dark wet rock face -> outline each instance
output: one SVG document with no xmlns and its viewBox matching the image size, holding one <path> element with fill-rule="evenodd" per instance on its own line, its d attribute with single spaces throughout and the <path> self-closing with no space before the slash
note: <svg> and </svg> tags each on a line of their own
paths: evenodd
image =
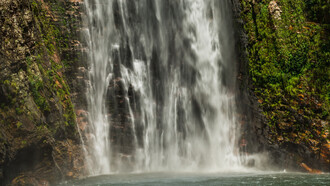
<svg viewBox="0 0 330 186">
<path fill-rule="evenodd" d="M 73 54 L 77 53 L 73 27 L 74 19 L 78 20 L 74 13 L 79 10 L 79 5 L 63 1 L 51 1 L 1 0 L 0 5 L 0 107 L 0 186 L 11 182 L 15 185 L 33 185 L 48 184 L 65 178 L 76 177 L 84 171 L 83 154 L 76 124 L 76 118 L 73 107 L 73 101 L 78 101 L 80 97 L 76 94 L 70 94 L 67 82 L 74 82 L 71 75 L 78 72 L 73 64 L 69 69 L 64 67 L 77 62 Z"/>
</svg>

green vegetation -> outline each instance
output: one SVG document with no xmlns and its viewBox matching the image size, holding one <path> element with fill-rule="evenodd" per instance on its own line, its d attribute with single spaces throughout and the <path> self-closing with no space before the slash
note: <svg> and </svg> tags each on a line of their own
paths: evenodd
<svg viewBox="0 0 330 186">
<path fill-rule="evenodd" d="M 6 0 L 0 3 L 0 35 L 4 38 L 0 40 L 0 57 L 1 61 L 0 84 L 0 167 L 11 167 L 12 163 L 17 161 L 21 154 L 37 148 L 39 152 L 52 152 L 48 154 L 43 154 L 34 161 L 31 170 L 15 169 L 0 169 L 0 180 L 10 183 L 13 177 L 29 175 L 48 180 L 58 180 L 62 174 L 53 169 L 54 161 L 59 169 L 64 170 L 71 166 L 72 156 L 68 157 L 61 156 L 57 154 L 68 154 L 70 146 L 70 153 L 74 144 L 79 146 L 78 133 L 75 123 L 75 115 L 68 84 L 66 81 L 72 67 L 74 49 L 70 44 L 72 40 L 70 26 L 70 17 L 68 7 L 74 7 L 76 17 L 78 7 L 69 1 L 43 0 Z M 11 173 L 11 178 L 2 177 Z M 20 184 L 27 185 L 26 181 Z M 20 163 L 16 166 L 21 167 Z"/>
<path fill-rule="evenodd" d="M 23 45 L 29 42 L 33 43 L 30 47 L 28 51 L 24 50 L 21 52 L 29 55 L 22 55 L 22 59 L 18 63 L 26 68 L 20 68 L 18 72 L 13 72 L 11 75 L 0 81 L 4 88 L 5 94 L 0 96 L 5 96 L 4 101 L 0 103 L 0 114 L 4 114 L 9 117 L 11 113 L 17 115 L 11 117 L 11 120 L 4 118 L 4 122 L 18 127 L 17 122 L 22 124 L 20 120 L 17 116 L 22 116 L 22 118 L 27 118 L 36 125 L 51 125 L 50 129 L 55 134 L 59 129 L 63 129 L 67 126 L 70 130 L 74 128 L 75 124 L 75 115 L 73 105 L 70 98 L 70 90 L 65 79 L 65 71 L 64 66 L 72 63 L 70 56 L 63 57 L 63 51 L 69 49 L 68 41 L 71 35 L 60 29 L 67 25 L 64 14 L 66 13 L 64 2 L 60 1 L 50 1 L 45 2 L 37 0 L 24 1 L 22 7 L 28 9 L 26 17 L 22 18 L 16 26 L 12 26 L 12 21 L 5 22 L 5 28 L 14 28 L 20 33 L 28 35 L 28 32 L 33 32 L 32 36 L 27 37 L 18 41 Z M 49 123 L 40 122 L 40 114 L 46 117 L 53 112 L 61 114 L 63 116 L 56 119 L 61 122 Z M 56 17 L 58 13 L 62 17 L 64 21 L 58 22 Z M 64 65 L 61 58 L 65 58 L 66 63 Z M 29 19 L 31 25 L 25 24 Z M 19 55 L 13 52 L 12 56 Z M 30 96 L 33 100 L 33 102 L 30 101 Z M 6 48 L 2 50 L 10 50 Z"/>
<path fill-rule="evenodd" d="M 49 98 L 53 96 L 57 96 L 61 105 L 64 109 L 63 117 L 65 118 L 65 124 L 73 126 L 75 123 L 75 118 L 74 109 L 70 97 L 70 90 L 67 84 L 63 78 L 63 73 L 64 71 L 62 63 L 59 58 L 60 53 L 64 47 L 67 48 L 67 39 L 65 40 L 66 35 L 60 31 L 58 26 L 55 26 L 53 18 L 51 18 L 55 15 L 50 15 L 45 9 L 41 7 L 41 3 L 37 1 L 33 1 L 31 7 L 35 17 L 40 34 L 41 40 L 37 45 L 39 46 L 39 54 L 34 61 L 38 63 L 38 68 L 43 78 L 43 80 L 35 74 L 30 71 L 29 76 L 30 88 L 36 103 L 41 110 L 46 111 L 51 111 L 49 104 Z M 64 14 L 65 10 L 57 3 L 50 7 L 55 7 L 54 12 L 58 12 L 60 14 Z M 56 94 L 51 96 L 52 92 Z"/>
<path fill-rule="evenodd" d="M 23 125 L 22 124 L 21 122 L 17 122 L 16 124 L 17 128 L 19 128 Z"/>
<path fill-rule="evenodd" d="M 330 109 L 330 61 L 329 20 L 330 0 L 313 0 L 309 1 L 301 0 L 277 0 L 277 12 L 281 17 L 276 17 L 275 13 L 270 10 L 270 0 L 251 1 L 241 0 L 243 8 L 241 16 L 245 22 L 245 29 L 249 39 L 248 45 L 249 73 L 254 85 L 254 92 L 258 98 L 273 134 L 272 139 L 281 143 L 287 141 L 307 144 L 320 153 L 322 145 L 326 143 L 327 134 L 329 131 Z"/>
</svg>

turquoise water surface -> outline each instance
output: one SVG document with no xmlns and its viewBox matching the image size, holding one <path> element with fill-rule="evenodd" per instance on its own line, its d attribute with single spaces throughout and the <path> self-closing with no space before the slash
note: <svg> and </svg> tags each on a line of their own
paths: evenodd
<svg viewBox="0 0 330 186">
<path fill-rule="evenodd" d="M 296 185 L 306 185 L 310 186 L 315 185 L 330 185 L 330 174 L 316 174 L 294 173 L 284 173 L 269 172 L 267 173 L 213 173 L 209 174 L 199 173 L 154 173 L 132 174 L 123 174 L 105 175 L 94 177 L 90 177 L 60 184 L 62 186 L 86 186 L 93 185 L 104 186 L 109 185 L 122 186 L 126 185 L 143 186 L 163 186 L 167 185 L 176 186 L 199 186 L 208 185 L 212 186 L 225 185 Z"/>
</svg>

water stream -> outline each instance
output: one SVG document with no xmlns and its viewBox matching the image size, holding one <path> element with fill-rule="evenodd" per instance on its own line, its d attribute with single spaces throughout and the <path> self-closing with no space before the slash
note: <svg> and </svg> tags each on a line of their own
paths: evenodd
<svg viewBox="0 0 330 186">
<path fill-rule="evenodd" d="M 87 94 L 89 118 L 88 139 L 88 163 L 90 174 L 94 175 L 124 172 L 182 171 L 218 171 L 232 169 L 239 169 L 241 165 L 237 147 L 238 127 L 236 119 L 235 86 L 235 68 L 236 64 L 230 0 L 90 0 L 85 0 L 86 20 L 88 27 L 85 36 L 89 50 L 89 85 Z"/>
</svg>

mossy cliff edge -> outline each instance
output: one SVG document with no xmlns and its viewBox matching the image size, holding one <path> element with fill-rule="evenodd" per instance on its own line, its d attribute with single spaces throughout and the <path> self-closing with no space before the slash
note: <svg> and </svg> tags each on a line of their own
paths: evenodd
<svg viewBox="0 0 330 186">
<path fill-rule="evenodd" d="M 72 26 L 77 21 L 75 15 L 80 7 L 75 3 L 68 1 L 42 0 L 0 0 L 0 129 L 0 185 L 11 183 L 18 185 L 51 183 L 67 177 L 75 177 L 83 173 L 83 152 L 81 148 L 78 130 L 76 126 L 76 117 L 71 95 L 66 76 L 70 73 L 70 65 L 78 61 L 72 54 L 74 32 Z"/>
<path fill-rule="evenodd" d="M 263 152 L 270 152 L 270 161 L 281 168 L 304 170 L 320 169 L 324 171 L 330 171 L 330 145 L 329 132 L 330 110 L 330 43 L 329 37 L 330 21 L 330 0 L 313 0 L 309 1 L 299 0 L 238 0 L 235 9 L 238 28 L 242 31 L 237 34 L 240 39 L 239 48 L 241 56 L 240 73 L 238 78 L 241 83 L 241 90 L 244 102 L 247 106 L 246 112 L 250 121 L 242 124 L 243 132 L 241 145 L 245 146 L 248 153 Z"/>
</svg>

